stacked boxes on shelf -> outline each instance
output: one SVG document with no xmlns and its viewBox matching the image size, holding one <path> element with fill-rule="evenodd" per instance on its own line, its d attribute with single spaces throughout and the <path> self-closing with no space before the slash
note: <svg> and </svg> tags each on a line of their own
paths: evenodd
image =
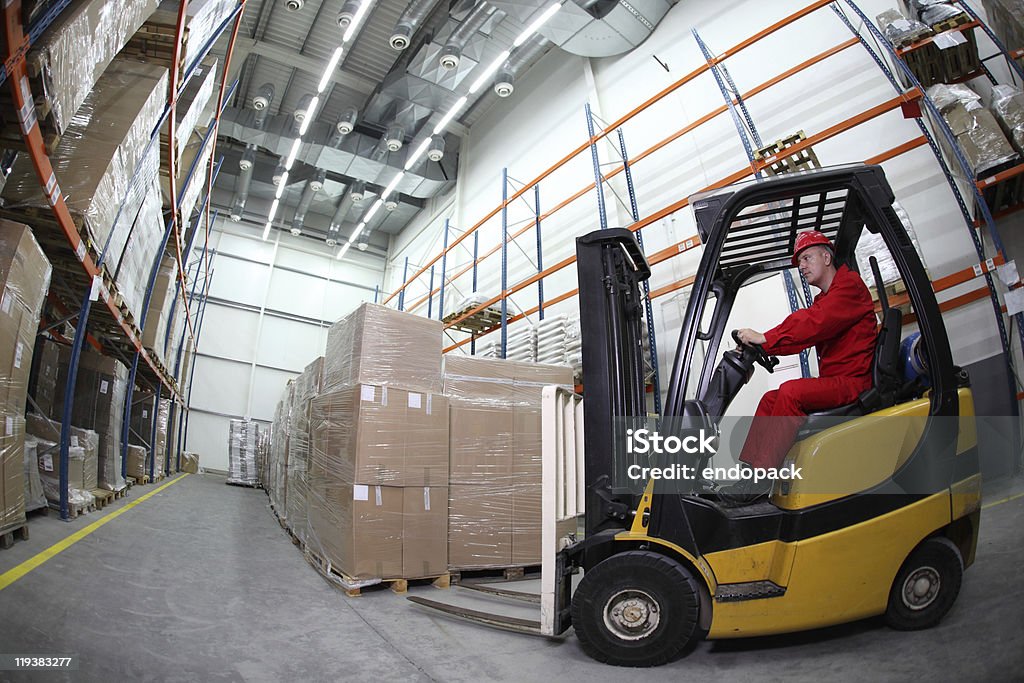
<svg viewBox="0 0 1024 683">
<path fill-rule="evenodd" d="M 321 357 L 309 364 L 295 381 L 291 421 L 289 426 L 290 432 L 287 440 L 289 451 L 287 462 L 285 487 L 286 491 L 285 510 L 281 517 L 287 520 L 290 529 L 302 543 L 306 542 L 308 522 L 307 506 L 308 490 L 308 473 L 310 448 L 310 405 L 312 400 L 321 393 L 323 381 L 324 358 Z"/>
<path fill-rule="evenodd" d="M 566 315 L 548 316 L 538 323 L 538 347 L 537 362 L 544 364 L 567 365 L 572 366 L 574 374 L 578 377 L 582 375 L 582 345 L 578 321 L 570 321 Z"/>
<path fill-rule="evenodd" d="M 258 424 L 250 420 L 231 420 L 229 427 L 229 470 L 227 483 L 248 486 L 257 486 L 256 448 L 259 429 Z"/>
<path fill-rule="evenodd" d="M 25 408 L 29 376 L 42 303 L 50 284 L 51 266 L 27 226 L 0 219 L 0 357 L 0 483 L 0 530 L 16 526 L 25 522 Z"/>
<path fill-rule="evenodd" d="M 954 3 L 931 0 L 910 0 L 902 3 L 902 10 L 891 9 L 878 14 L 876 20 L 885 37 L 899 50 L 903 50 L 901 57 L 924 88 L 937 83 L 951 83 L 980 74 L 981 66 L 976 36 L 972 28 L 963 29 L 957 28 L 970 23 L 970 17 Z"/>
<path fill-rule="evenodd" d="M 124 402 L 127 386 L 127 368 L 115 360 L 101 355 L 85 347 L 80 357 L 72 405 L 71 423 L 76 427 L 96 432 L 99 440 L 97 452 L 99 488 L 112 491 L 119 491 L 126 486 L 121 471 L 121 446 Z M 70 348 L 50 341 L 40 343 L 32 393 L 38 410 L 45 416 L 58 422 L 62 421 Z"/>
<path fill-rule="evenodd" d="M 550 384 L 572 385 L 573 375 L 570 367 L 451 356 L 445 358 L 445 393 L 450 399 L 450 422 L 449 565 L 453 570 L 532 565 L 540 562 L 541 488 L 541 396 L 543 387 Z"/>
<path fill-rule="evenodd" d="M 418 578 L 443 575 L 447 570 L 448 405 L 442 390 L 441 367 L 442 323 L 373 304 L 365 304 L 330 328 L 325 356 L 323 393 L 310 402 L 311 446 L 308 467 L 308 548 L 350 579 Z"/>
<path fill-rule="evenodd" d="M 137 390 L 133 394 L 133 400 L 130 429 L 130 440 L 136 445 L 143 445 L 145 450 L 144 474 L 149 475 L 151 468 L 151 459 L 155 458 L 152 468 L 152 475 L 154 482 L 164 476 L 164 471 L 167 435 L 167 418 L 169 414 L 169 402 L 163 399 L 155 405 L 153 392 Z M 153 439 L 154 420 L 156 424 L 156 440 Z"/>
<path fill-rule="evenodd" d="M 146 153 L 146 146 L 166 104 L 167 92 L 167 71 L 161 67 L 118 59 L 111 62 L 66 129 L 62 139 L 50 158 L 71 212 L 97 256 L 108 245 L 105 260 L 105 271 L 120 284 L 119 290 L 130 311 L 137 316 L 152 264 L 163 233 L 156 176 L 159 165 L 159 147 L 153 144 Z M 48 199 L 37 177 L 32 160 L 26 155 L 19 155 L 2 194 L 8 210 L 13 213 L 31 213 L 38 209 L 49 211 Z M 137 172 L 138 180 L 122 206 L 132 178 Z M 64 235 L 53 235 L 63 244 Z M 143 221 L 139 211 L 146 210 Z"/>
<path fill-rule="evenodd" d="M 148 457 L 148 449 L 142 446 L 132 444 L 128 446 L 127 459 L 127 476 L 132 478 L 139 482 L 143 482 L 144 478 L 149 476 Z"/>
<path fill-rule="evenodd" d="M 46 99 L 40 119 L 49 118 L 58 134 L 66 133 L 78 111 L 113 59 L 157 7 L 156 0 L 77 0 L 68 7 L 34 44 L 27 59 L 30 72 L 41 80 L 43 86 L 34 90 Z"/>
<path fill-rule="evenodd" d="M 71 426 L 69 438 L 68 499 L 83 504 L 91 503 L 93 499 L 92 491 L 98 488 L 98 459 L 99 437 L 96 432 Z M 37 455 L 41 456 L 39 462 L 39 472 L 47 500 L 54 505 L 59 504 L 60 494 L 59 469 L 59 444 L 61 433 L 61 423 L 47 418 L 36 413 L 27 413 L 26 418 L 26 432 L 37 440 Z"/>
<path fill-rule="evenodd" d="M 282 397 L 277 406 L 272 427 L 273 433 L 277 437 L 272 440 L 269 455 L 267 478 L 262 482 L 267 490 L 271 504 L 279 517 L 286 518 L 288 486 L 287 482 L 290 447 L 291 423 L 294 405 L 295 389 L 295 380 L 289 380 Z"/>
<path fill-rule="evenodd" d="M 1012 51 L 1024 48 L 1024 0 L 981 0 L 989 21 L 989 25 L 1007 49 Z"/>
<path fill-rule="evenodd" d="M 166 348 L 170 351 L 176 348 L 180 341 L 177 336 L 181 331 L 176 329 L 177 317 L 177 309 L 172 314 L 171 307 L 175 300 L 178 272 L 176 258 L 167 255 L 161 262 L 150 300 L 142 338 L 142 345 L 163 362 L 164 366 L 173 370 L 173 357 L 165 353 L 165 343 L 170 335 Z M 179 301 L 175 309 L 180 307 Z"/>
</svg>

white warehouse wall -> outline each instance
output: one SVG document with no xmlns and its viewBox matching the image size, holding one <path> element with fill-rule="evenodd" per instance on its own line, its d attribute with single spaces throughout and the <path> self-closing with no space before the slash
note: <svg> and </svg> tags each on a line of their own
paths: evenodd
<svg viewBox="0 0 1024 683">
<path fill-rule="evenodd" d="M 202 468 L 228 470 L 228 431 L 230 419 L 249 418 L 269 424 L 285 384 L 325 351 L 327 327 L 365 301 L 371 301 L 382 281 L 384 259 L 357 251 L 342 263 L 334 259 L 334 251 L 278 230 L 264 243 L 260 230 L 218 220 L 211 236 L 211 250 L 217 250 L 212 263 L 211 288 L 196 357 L 186 449 L 199 454 Z"/>
<path fill-rule="evenodd" d="M 605 122 L 612 122 L 706 62 L 690 30 L 696 28 L 713 53 L 719 53 L 809 4 L 809 0 L 748 1 L 685 0 L 674 7 L 646 42 L 630 53 L 613 58 L 587 59 L 554 49 L 520 80 L 511 99 L 494 101 L 472 128 L 462 150 L 458 190 L 393 241 L 385 289 L 393 293 L 401 283 L 404 260 L 423 265 L 440 252 L 444 218 L 465 231 L 501 204 L 502 167 L 520 183 L 529 181 L 586 140 L 585 103 Z M 808 137 L 897 95 L 865 50 L 856 44 L 746 101 L 765 144 L 803 129 Z M 729 114 L 722 114 L 632 166 L 640 216 L 646 217 L 745 167 L 746 157 Z M 896 195 L 914 221 L 926 265 L 934 279 L 972 265 L 978 260 L 954 199 L 930 149 L 926 145 L 883 163 Z M 827 6 L 770 36 L 725 61 L 738 89 L 743 93 L 853 36 Z M 711 73 L 703 73 L 622 126 L 631 158 L 724 103 Z M 896 109 L 813 147 L 824 165 L 863 161 L 919 136 L 919 128 Z M 991 305 L 987 299 L 945 314 L 956 363 L 966 365 L 1001 352 Z M 574 254 L 574 238 L 599 227 L 595 193 L 591 191 L 543 222 L 544 266 L 548 267 Z M 546 211 L 594 181 L 589 149 L 540 182 L 541 210 Z M 663 379 L 671 368 L 680 319 L 685 309 L 686 291 L 682 290 L 655 300 L 655 315 Z M 697 234 L 690 208 L 684 208 L 646 228 L 643 235 L 648 255 Z M 529 230 L 509 250 L 510 286 L 536 272 L 534 231 Z M 658 288 L 694 274 L 701 252 L 696 248 L 655 267 L 651 287 Z M 622 174 L 605 186 L 610 226 L 631 224 L 630 212 L 614 196 L 627 197 Z M 481 264 L 478 290 L 490 296 L 500 293 L 500 253 Z M 546 300 L 576 288 L 575 266 L 570 266 L 544 280 Z M 533 221 L 532 191 L 508 207 L 510 233 Z M 480 230 L 480 254 L 500 244 L 500 215 L 488 220 Z M 471 260 L 472 238 L 449 255 L 448 274 Z M 456 293 L 446 295 L 447 313 L 472 289 L 468 274 L 453 282 Z M 537 305 L 536 285 L 512 296 L 511 312 Z M 613 134 L 598 145 L 602 164 L 619 159 Z M 427 274 L 409 287 L 407 307 L 427 292 Z M 859 4 L 870 17 L 893 5 L 892 0 L 870 0 Z M 578 301 L 573 297 L 547 311 L 578 316 Z M 979 279 L 949 291 L 944 299 L 984 285 Z M 786 306 L 781 278 L 777 278 L 776 303 Z M 1004 236 L 1013 234 L 1012 226 L 999 225 Z"/>
</svg>

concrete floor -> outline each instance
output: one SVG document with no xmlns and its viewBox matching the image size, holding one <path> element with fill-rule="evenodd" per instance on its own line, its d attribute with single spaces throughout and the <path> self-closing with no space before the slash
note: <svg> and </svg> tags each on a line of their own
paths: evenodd
<svg viewBox="0 0 1024 683">
<path fill-rule="evenodd" d="M 371 591 L 356 599 L 346 598 L 311 569 L 274 519 L 263 491 L 225 486 L 220 476 L 190 475 L 126 512 L 0 592 L 0 653 L 77 654 L 80 668 L 74 672 L 0 672 L 0 680 L 145 681 L 487 681 L 614 681 L 638 673 L 596 664 L 582 653 L 573 637 L 549 640 L 497 631 L 429 614 L 387 590 Z M 685 659 L 642 674 L 646 680 L 795 681 L 873 680 L 1024 681 L 1024 585 L 1018 580 L 1024 563 L 1024 496 L 997 503 L 1024 491 L 1024 478 L 989 485 L 976 564 L 968 571 L 958 603 L 939 627 L 925 632 L 898 633 L 873 620 L 803 634 L 701 644 Z M 50 516 L 30 519 L 31 540 L 0 551 L 0 574 L 101 517 L 95 512 L 69 524 Z M 447 600 L 450 593 L 424 585 L 412 592 Z M 154 488 L 141 486 L 131 497 L 103 510 L 106 515 Z M 463 603 L 494 610 L 492 600 L 461 597 Z"/>
</svg>

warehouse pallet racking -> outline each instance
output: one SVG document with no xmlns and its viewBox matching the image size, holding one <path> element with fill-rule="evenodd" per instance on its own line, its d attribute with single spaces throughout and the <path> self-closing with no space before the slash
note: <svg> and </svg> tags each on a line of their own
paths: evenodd
<svg viewBox="0 0 1024 683">
<path fill-rule="evenodd" d="M 231 26 L 216 110 L 202 145 L 216 145 L 217 127 L 226 102 L 226 77 L 246 0 L 240 0 L 233 12 L 217 27 L 194 61 L 178 74 L 188 2 L 183 0 L 179 4 L 167 104 L 146 148 L 156 144 L 166 123 L 168 136 L 167 174 L 170 179 L 170 209 L 162 244 L 152 266 L 141 312 L 123 310 L 115 281 L 104 277 L 103 263 L 109 243 L 99 248 L 83 239 L 69 211 L 44 145 L 26 68 L 26 56 L 32 45 L 70 3 L 57 2 L 26 32 L 23 25 L 21 0 L 14 0 L 4 4 L 6 51 L 0 81 L 9 83 L 24 141 L 52 210 L 54 221 L 66 239 L 67 245 L 50 244 L 46 255 L 54 262 L 78 262 L 81 276 L 76 284 L 59 288 L 66 298 L 58 308 L 67 321 L 74 321 L 76 329 L 69 365 L 62 424 L 60 450 L 61 518 L 70 519 L 67 495 L 71 408 L 79 361 L 85 341 L 131 366 L 125 401 L 122 440 L 122 476 L 126 475 L 128 435 L 134 386 L 137 378 L 154 387 L 157 407 L 163 388 L 187 415 L 188 398 L 182 399 L 179 379 L 141 345 L 141 335 L 159 266 L 173 234 L 178 288 L 185 306 L 185 324 L 179 349 L 189 340 L 194 351 L 198 342 L 198 329 L 193 327 L 191 306 L 195 303 L 201 320 L 212 273 L 208 265 L 210 220 L 208 203 L 217 164 L 211 148 L 210 161 L 202 176 L 206 181 L 206 199 L 201 203 L 200 214 L 205 217 L 205 238 L 200 260 L 207 264 L 202 297 L 188 296 L 185 264 L 201 223 L 197 223 L 187 244 L 183 244 L 180 211 L 181 201 L 188 186 L 200 176 L 198 154 L 179 189 L 177 185 L 178 172 L 175 146 L 176 104 L 186 84 L 217 39 Z M 150 479 L 155 473 L 154 433 L 150 447 Z M 140 177 L 136 169 L 125 194 L 126 198 Z M 81 301 L 77 315 L 69 312 L 77 300 Z M 92 302 L 98 298 L 105 304 L 93 310 Z M 178 435 L 179 460 L 183 434 Z M 180 352 L 176 370 L 180 371 Z"/>
</svg>

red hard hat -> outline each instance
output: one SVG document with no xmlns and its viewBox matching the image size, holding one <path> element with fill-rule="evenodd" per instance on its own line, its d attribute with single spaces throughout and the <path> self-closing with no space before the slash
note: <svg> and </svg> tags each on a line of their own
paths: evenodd
<svg viewBox="0 0 1024 683">
<path fill-rule="evenodd" d="M 794 267 L 798 265 L 797 260 L 800 253 L 810 247 L 820 245 L 831 249 L 834 247 L 828 237 L 821 232 L 816 230 L 809 230 L 797 234 L 791 260 Z"/>
</svg>

